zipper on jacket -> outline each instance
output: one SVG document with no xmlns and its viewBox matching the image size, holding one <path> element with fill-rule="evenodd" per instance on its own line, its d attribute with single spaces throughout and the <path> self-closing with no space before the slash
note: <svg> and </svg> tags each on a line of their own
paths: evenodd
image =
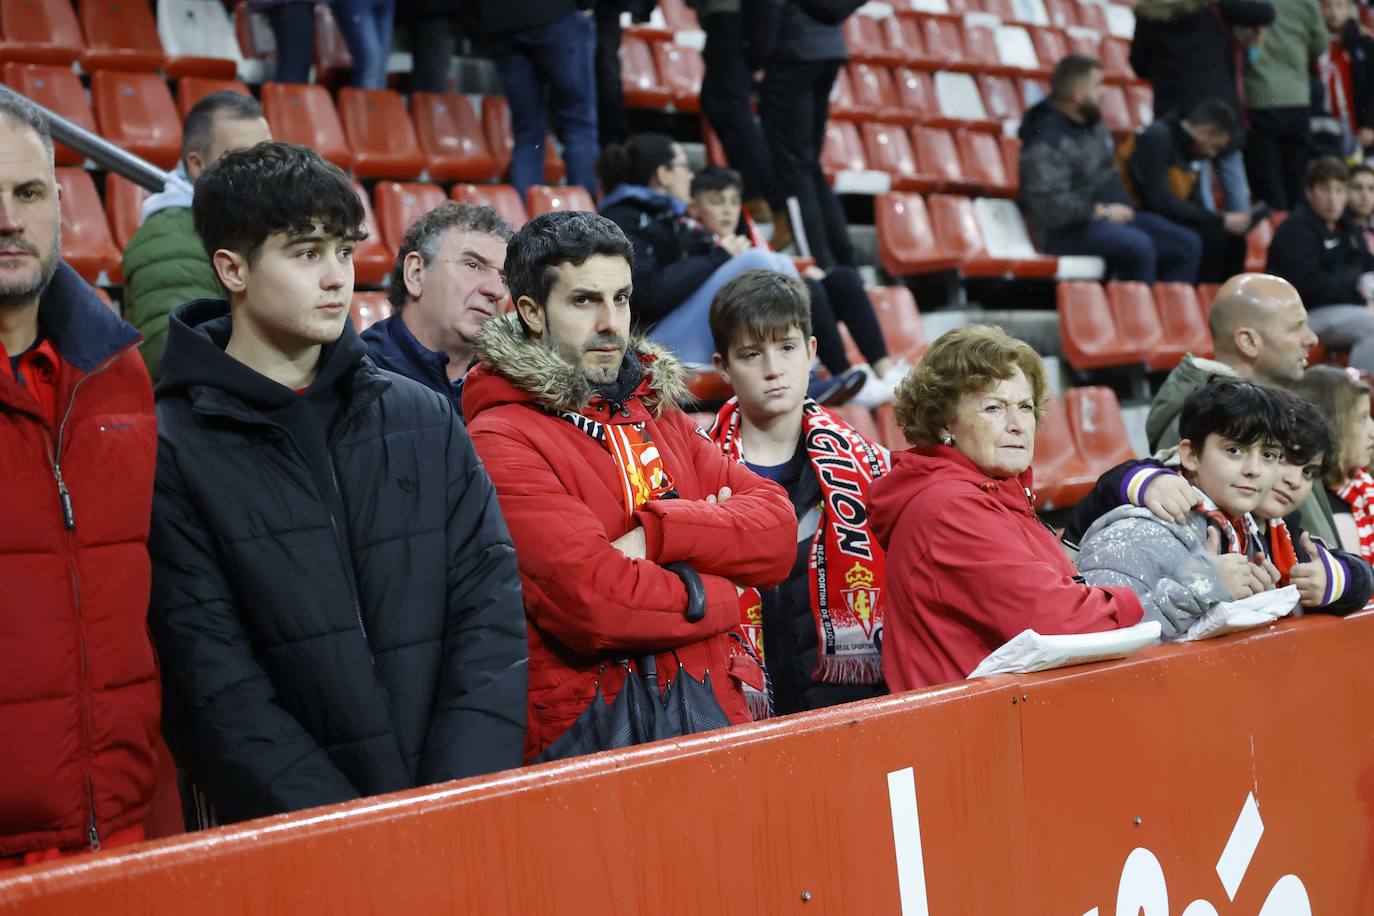
<svg viewBox="0 0 1374 916">
<path fill-rule="evenodd" d="M 93 783 L 88 776 L 88 789 L 90 800 L 88 837 L 91 851 L 99 851 L 101 847 L 97 824 Z"/>
<path fill-rule="evenodd" d="M 351 556 L 345 538 L 337 523 L 332 506 L 328 511 L 331 526 L 343 558 L 346 576 L 350 589 L 357 621 L 374 670 L 376 666 L 375 660 L 361 610 L 359 592 L 352 566 Z M 329 454 L 329 464 L 333 489 L 339 505 L 343 503 L 342 493 L 338 483 L 335 463 L 332 453 Z"/>
</svg>

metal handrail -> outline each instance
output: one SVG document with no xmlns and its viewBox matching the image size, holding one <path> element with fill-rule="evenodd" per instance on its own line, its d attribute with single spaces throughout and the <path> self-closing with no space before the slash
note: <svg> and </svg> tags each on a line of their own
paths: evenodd
<svg viewBox="0 0 1374 916">
<path fill-rule="evenodd" d="M 159 192 L 163 190 L 169 177 L 166 171 L 112 143 L 38 103 L 0 84 L 0 92 L 17 95 L 35 105 L 46 118 L 54 140 L 92 160 L 99 166 L 117 174 L 152 192 Z"/>
</svg>

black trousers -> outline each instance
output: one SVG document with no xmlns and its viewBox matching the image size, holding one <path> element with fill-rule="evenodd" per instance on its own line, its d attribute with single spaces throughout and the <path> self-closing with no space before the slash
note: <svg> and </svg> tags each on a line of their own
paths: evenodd
<svg viewBox="0 0 1374 916">
<path fill-rule="evenodd" d="M 773 210 L 786 209 L 801 253 L 813 257 L 819 266 L 827 270 L 838 264 L 854 266 L 854 255 L 843 210 L 825 178 L 820 164 L 830 93 L 842 61 L 817 62 L 781 62 L 770 65 L 759 88 L 760 114 L 773 168 L 773 184 L 767 197 Z"/>
<path fill-rule="evenodd" d="M 621 42 L 620 16 L 624 5 L 622 0 L 598 0 L 594 9 L 596 32 L 595 65 L 599 139 L 601 148 L 624 142 L 628 134 L 625 101 L 621 81 L 621 70 L 618 56 Z"/>
<path fill-rule="evenodd" d="M 1304 198 L 1305 177 L 1310 151 L 1310 109 L 1304 106 L 1300 107 L 1248 110 L 1252 128 L 1247 138 L 1244 156 L 1253 199 L 1267 201 L 1275 211 L 1289 211 Z"/>
<path fill-rule="evenodd" d="M 770 161 L 762 129 L 752 110 L 753 80 L 744 59 L 741 17 L 739 13 L 717 13 L 704 18 L 702 25 L 707 35 L 703 53 L 704 73 L 700 96 L 701 111 L 720 139 L 730 166 L 740 172 L 743 183 L 742 195 L 746 200 L 765 196 L 772 182 Z"/>
<path fill-rule="evenodd" d="M 837 326 L 841 322 L 847 327 L 858 348 L 870 365 L 888 355 L 876 317 L 858 272 L 852 267 L 836 266 L 821 280 L 805 280 L 810 295 L 813 332 L 817 339 L 817 356 L 833 377 L 851 368 Z"/>
<path fill-rule="evenodd" d="M 1238 236 L 1227 232 L 1220 226 L 1190 226 L 1198 235 L 1202 243 L 1202 253 L 1198 273 L 1198 283 L 1222 283 L 1231 277 L 1244 271 L 1246 255 L 1246 240 L 1244 236 Z"/>
<path fill-rule="evenodd" d="M 409 85 L 411 92 L 445 93 L 449 91 L 448 77 L 456 46 L 457 36 L 456 21 L 450 14 L 442 13 L 413 18 L 411 25 L 411 37 L 413 56 L 413 66 Z"/>
</svg>

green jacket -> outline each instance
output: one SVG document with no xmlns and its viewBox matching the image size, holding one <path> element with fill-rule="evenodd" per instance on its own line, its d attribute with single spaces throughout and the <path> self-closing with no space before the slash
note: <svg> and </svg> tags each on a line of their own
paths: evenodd
<svg viewBox="0 0 1374 916">
<path fill-rule="evenodd" d="M 1180 438 L 1178 426 L 1183 403 L 1190 394 L 1199 388 L 1213 375 L 1236 375 L 1235 371 L 1226 364 L 1214 360 L 1195 357 L 1189 353 L 1169 375 L 1152 402 L 1146 425 L 1147 439 L 1152 454 L 1178 445 Z M 1300 509 L 1303 529 L 1329 545 L 1339 547 L 1341 543 L 1335 527 L 1334 519 L 1324 488 L 1317 484 Z"/>
<path fill-rule="evenodd" d="M 1252 109 L 1299 107 L 1307 108 L 1310 104 L 1309 74 L 1312 65 L 1328 47 L 1330 38 L 1318 0 L 1272 0 L 1275 11 L 1274 22 L 1262 30 L 1262 42 L 1257 59 L 1246 64 L 1245 73 L 1246 105 Z"/>
<path fill-rule="evenodd" d="M 123 255 L 124 309 L 126 319 L 138 328 L 145 338 L 140 350 L 154 384 L 159 379 L 162 354 L 166 342 L 169 313 L 184 303 L 201 298 L 222 299 L 225 294 L 193 225 L 192 212 L 189 207 L 169 207 L 152 214 L 132 237 Z"/>
</svg>

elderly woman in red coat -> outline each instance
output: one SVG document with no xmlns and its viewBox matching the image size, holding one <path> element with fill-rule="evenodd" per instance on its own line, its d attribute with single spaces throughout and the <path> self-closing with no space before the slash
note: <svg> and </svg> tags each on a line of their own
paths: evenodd
<svg viewBox="0 0 1374 916">
<path fill-rule="evenodd" d="M 888 553 L 889 599 L 883 646 L 883 675 L 893 692 L 964 679 L 989 653 L 1026 628 L 1048 635 L 1100 631 L 1138 624 L 1144 612 L 1129 588 L 1097 588 L 1084 585 L 1050 529 L 1036 517 L 1031 498 L 1031 471 L 1036 429 L 1046 401 L 1046 376 L 1040 357 L 1026 344 L 993 327 L 972 324 L 940 336 L 896 393 L 896 417 L 913 449 L 893 455 L 893 472 L 874 483 L 869 503 L 872 528 Z"/>
</svg>

